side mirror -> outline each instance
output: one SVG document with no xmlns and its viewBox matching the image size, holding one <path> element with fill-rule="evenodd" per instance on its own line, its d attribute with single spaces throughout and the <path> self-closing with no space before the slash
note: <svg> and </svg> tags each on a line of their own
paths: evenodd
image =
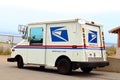
<svg viewBox="0 0 120 80">
<path fill-rule="evenodd" d="M 18 31 L 23 34 L 25 34 L 27 26 L 25 25 L 18 25 Z"/>
</svg>

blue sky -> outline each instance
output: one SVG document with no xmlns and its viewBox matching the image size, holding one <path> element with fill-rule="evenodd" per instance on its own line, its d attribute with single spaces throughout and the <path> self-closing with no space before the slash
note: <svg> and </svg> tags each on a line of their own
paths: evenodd
<svg viewBox="0 0 120 80">
<path fill-rule="evenodd" d="M 18 33 L 17 29 L 19 24 L 26 24 L 32 22 L 48 21 L 65 19 L 82 18 L 90 21 L 94 21 L 99 23 L 103 25 L 104 25 L 105 39 L 106 42 L 115 43 L 117 43 L 117 35 L 113 34 L 109 34 L 108 31 L 113 28 L 120 26 L 120 10 L 119 5 L 120 1 L 118 0 L 0 0 L 0 32 L 13 33 Z"/>
</svg>

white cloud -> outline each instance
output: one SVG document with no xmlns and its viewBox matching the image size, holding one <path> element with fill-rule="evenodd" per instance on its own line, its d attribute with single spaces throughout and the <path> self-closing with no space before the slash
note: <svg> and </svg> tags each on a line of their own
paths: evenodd
<svg viewBox="0 0 120 80">
<path fill-rule="evenodd" d="M 86 12 L 93 13 L 99 13 L 104 12 L 115 11 L 120 12 L 119 3 L 120 1 L 118 0 L 0 0 L 0 5 L 3 6 L 11 6 L 19 8 L 30 9 L 38 10 L 42 10 L 54 12 L 69 13 L 88 13 Z"/>
</svg>

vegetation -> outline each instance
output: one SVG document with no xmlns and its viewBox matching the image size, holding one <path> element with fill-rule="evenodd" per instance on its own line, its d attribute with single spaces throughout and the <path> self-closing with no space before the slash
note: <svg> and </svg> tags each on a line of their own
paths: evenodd
<svg viewBox="0 0 120 80">
<path fill-rule="evenodd" d="M 4 43 L 6 42 L 0 42 L 0 55 L 10 55 L 11 53 L 11 45 L 9 44 Z"/>
<path fill-rule="evenodd" d="M 11 53 L 11 51 L 9 50 L 5 50 L 7 51 L 2 52 L 4 51 L 0 51 L 0 55 L 10 55 Z"/>
<path fill-rule="evenodd" d="M 4 42 L 0 41 L 0 44 L 6 44 L 6 42 Z"/>
<path fill-rule="evenodd" d="M 116 54 L 116 47 L 114 46 L 108 46 L 107 48 L 106 46 L 106 51 L 108 56 L 112 56 Z"/>
</svg>

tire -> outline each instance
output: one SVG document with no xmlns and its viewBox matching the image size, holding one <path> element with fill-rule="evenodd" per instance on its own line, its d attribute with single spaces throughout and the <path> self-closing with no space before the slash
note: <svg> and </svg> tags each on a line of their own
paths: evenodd
<svg viewBox="0 0 120 80">
<path fill-rule="evenodd" d="M 57 64 L 57 67 L 58 73 L 66 75 L 71 73 L 72 70 L 71 65 L 71 61 L 67 59 L 60 59 Z"/>
<path fill-rule="evenodd" d="M 17 67 L 19 68 L 23 68 L 24 63 L 23 65 L 23 59 L 20 57 L 18 57 L 17 62 Z"/>
<path fill-rule="evenodd" d="M 82 67 L 81 70 L 85 73 L 90 73 L 91 72 L 93 68 L 91 67 Z"/>
</svg>

